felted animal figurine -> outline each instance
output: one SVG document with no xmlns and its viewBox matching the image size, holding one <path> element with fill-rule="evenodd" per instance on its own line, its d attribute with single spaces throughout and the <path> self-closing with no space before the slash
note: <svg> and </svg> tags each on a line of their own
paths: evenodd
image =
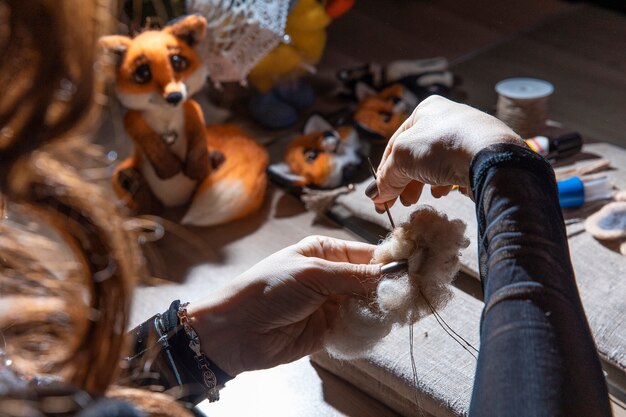
<svg viewBox="0 0 626 417">
<path fill-rule="evenodd" d="M 420 101 L 434 94 L 448 97 L 455 84 L 459 82 L 448 69 L 447 59 L 440 57 L 425 59 L 392 61 L 386 65 L 381 65 L 375 62 L 339 70 L 336 75 L 343 88 L 343 94 L 352 99 L 356 98 L 356 85 L 363 83 L 376 90 L 381 90 L 392 84 L 400 83 L 410 90 Z"/>
<path fill-rule="evenodd" d="M 354 0 L 297 0 L 288 14 L 285 31 L 290 40 L 277 46 L 256 64 L 248 76 L 248 81 L 258 91 L 249 102 L 250 113 L 255 121 L 268 128 L 279 129 L 293 125 L 298 121 L 301 110 L 313 104 L 315 100 L 315 94 L 312 87 L 302 76 L 313 71 L 323 53 L 327 38 L 326 29 L 332 20 L 340 16 L 352 7 Z"/>
<path fill-rule="evenodd" d="M 341 85 L 340 95 L 348 99 L 357 101 L 356 109 L 353 118 L 361 136 L 379 144 L 385 144 L 401 124 L 411 113 L 420 101 L 434 94 L 441 95 L 445 97 L 449 96 L 455 81 L 453 74 L 447 70 L 449 64 L 445 58 L 432 58 L 428 59 L 394 61 L 384 66 L 376 63 L 372 63 L 339 70 L 336 75 Z"/>
<path fill-rule="evenodd" d="M 400 84 L 394 84 L 378 92 L 364 84 L 359 84 L 356 88 L 356 93 L 359 100 L 354 116 L 354 122 L 361 135 L 376 142 L 387 142 L 400 126 L 410 115 L 418 103 L 417 98 L 410 91 Z"/>
<path fill-rule="evenodd" d="M 265 150 L 236 127 L 206 127 L 201 109 L 190 97 L 201 88 L 206 79 L 206 71 L 193 48 L 205 36 L 206 20 L 199 16 L 188 16 L 175 21 L 161 30 L 146 30 L 134 38 L 115 35 L 101 38 L 101 46 L 120 57 L 116 72 L 116 90 L 121 103 L 129 109 L 124 120 L 125 129 L 134 143 L 134 154 L 118 165 L 113 178 L 113 188 L 130 208 L 139 213 L 154 212 L 164 207 L 190 205 L 181 223 L 208 226 L 227 222 L 249 214 L 261 206 L 266 186 L 266 169 L 268 158 Z"/>
<path fill-rule="evenodd" d="M 307 121 L 302 135 L 298 136 L 289 144 L 284 157 L 284 162 L 271 165 L 269 169 L 271 174 L 281 182 L 288 186 L 301 187 L 334 188 L 345 184 L 356 172 L 362 162 L 361 147 L 357 133 L 351 126 L 342 126 L 335 129 L 319 115 L 314 115 Z"/>
</svg>

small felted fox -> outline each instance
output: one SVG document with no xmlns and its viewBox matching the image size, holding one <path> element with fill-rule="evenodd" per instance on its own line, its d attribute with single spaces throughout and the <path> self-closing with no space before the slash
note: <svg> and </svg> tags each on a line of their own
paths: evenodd
<svg viewBox="0 0 626 417">
<path fill-rule="evenodd" d="M 351 126 L 342 126 L 335 129 L 319 115 L 314 115 L 306 123 L 303 134 L 293 139 L 286 151 L 284 158 L 284 162 L 271 165 L 270 171 L 279 181 L 291 186 L 311 186 L 321 188 L 333 188 L 343 185 L 353 177 L 362 161 L 362 157 L 360 153 L 361 147 L 357 133 Z"/>
<path fill-rule="evenodd" d="M 206 226 L 223 223 L 249 214 L 261 205 L 266 187 L 265 170 L 269 159 L 264 149 L 235 126 L 206 127 L 200 106 L 190 97 L 202 87 L 208 73 L 193 48 L 205 35 L 207 21 L 201 16 L 188 16 L 175 21 L 161 30 L 147 30 L 133 38 L 114 35 L 101 38 L 101 46 L 119 56 L 116 85 L 117 94 L 122 104 L 129 109 L 124 120 L 125 128 L 134 142 L 134 154 L 118 166 L 113 178 L 113 188 L 127 204 L 138 213 L 153 212 L 164 206 L 169 207 L 181 206 L 192 202 L 181 223 Z"/>
<path fill-rule="evenodd" d="M 343 88 L 342 95 L 358 102 L 353 118 L 361 137 L 380 143 L 386 143 L 403 122 L 412 112 L 419 102 L 431 95 L 435 94 L 449 97 L 451 90 L 458 81 L 448 69 L 448 61 L 444 58 L 436 58 L 394 61 L 384 65 L 373 63 L 340 69 L 337 73 L 337 78 Z"/>
<path fill-rule="evenodd" d="M 384 142 L 388 141 L 395 132 L 410 115 L 418 103 L 417 97 L 401 84 L 394 84 L 386 88 L 381 91 L 377 91 L 364 84 L 361 83 L 356 86 L 356 94 L 359 101 L 354 116 L 355 124 L 362 135 L 375 141 Z"/>
</svg>

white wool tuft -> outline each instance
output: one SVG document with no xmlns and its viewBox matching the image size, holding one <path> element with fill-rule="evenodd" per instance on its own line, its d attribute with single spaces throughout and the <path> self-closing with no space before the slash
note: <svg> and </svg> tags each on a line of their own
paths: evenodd
<svg viewBox="0 0 626 417">
<path fill-rule="evenodd" d="M 361 356 L 375 345 L 390 332 L 394 324 L 406 325 L 411 324 L 432 313 L 430 306 L 437 310 L 443 308 L 453 295 L 449 286 L 459 269 L 460 250 L 469 246 L 469 241 L 465 235 L 465 224 L 460 220 L 449 220 L 446 215 L 429 206 L 421 206 L 410 217 L 408 222 L 396 228 L 376 249 L 371 262 L 384 264 L 398 260 L 408 259 L 408 274 L 401 274 L 383 277 L 374 292 L 366 299 L 351 299 L 341 307 L 340 316 L 325 341 L 327 352 L 338 359 L 353 359 Z"/>
<path fill-rule="evenodd" d="M 405 305 L 406 299 L 405 294 L 411 293 L 411 283 L 407 274 L 399 277 L 396 279 L 385 279 L 381 282 L 379 284 L 376 291 L 378 306 L 384 312 L 393 312 L 394 310 L 405 309 Z"/>
</svg>

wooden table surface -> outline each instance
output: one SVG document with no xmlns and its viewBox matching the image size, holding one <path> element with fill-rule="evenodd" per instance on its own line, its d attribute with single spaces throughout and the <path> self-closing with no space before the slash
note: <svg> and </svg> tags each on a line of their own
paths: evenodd
<svg viewBox="0 0 626 417">
<path fill-rule="evenodd" d="M 330 27 L 328 47 L 320 69 L 320 76 L 328 75 L 341 66 L 377 60 L 445 56 L 455 61 L 454 72 L 462 76 L 469 103 L 488 111 L 495 105 L 494 83 L 504 76 L 535 76 L 548 79 L 557 86 L 551 107 L 553 118 L 602 140 L 626 146 L 626 79 L 623 74 L 626 69 L 626 26 L 624 17 L 589 6 L 575 6 L 559 1 L 530 0 L 523 2 L 486 1 L 479 5 L 451 0 L 425 1 L 397 0 L 391 8 L 388 1 L 358 1 L 355 9 Z M 347 239 L 357 239 L 354 235 L 328 222 L 316 222 L 313 214 L 305 211 L 299 200 L 272 186 L 262 210 L 249 218 L 226 225 L 209 229 L 166 227 L 169 232 L 164 240 L 148 248 L 149 259 L 156 274 L 174 282 L 164 285 L 139 289 L 132 317 L 133 324 L 165 309 L 172 299 L 190 300 L 224 283 L 266 256 L 311 234 L 322 234 Z M 296 362 L 269 370 L 245 373 L 229 383 L 218 404 L 201 403 L 200 408 L 212 417 L 235 416 L 397 416 L 395 412 L 335 376 L 313 366 L 306 357 Z M 616 415 L 626 415 L 619 409 Z"/>
</svg>

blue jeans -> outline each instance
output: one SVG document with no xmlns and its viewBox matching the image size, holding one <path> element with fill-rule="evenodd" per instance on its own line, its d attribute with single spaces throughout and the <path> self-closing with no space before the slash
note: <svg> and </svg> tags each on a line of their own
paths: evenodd
<svg viewBox="0 0 626 417">
<path fill-rule="evenodd" d="M 611 416 L 606 383 L 590 330 L 582 306 L 576 285 L 552 168 L 545 160 L 527 149 L 513 145 L 496 145 L 481 151 L 473 160 L 470 172 L 478 219 L 480 270 L 485 300 L 485 307 L 481 324 L 481 344 L 469 416 L 586 416 Z"/>
</svg>

